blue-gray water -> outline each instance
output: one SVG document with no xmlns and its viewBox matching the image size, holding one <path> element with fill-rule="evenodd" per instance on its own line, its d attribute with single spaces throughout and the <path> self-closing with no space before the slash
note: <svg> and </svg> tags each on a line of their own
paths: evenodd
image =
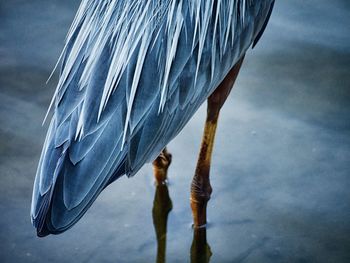
<svg viewBox="0 0 350 263">
<path fill-rule="evenodd" d="M 236 86 L 221 113 L 211 172 L 211 178 L 214 191 L 208 207 L 209 226 L 207 232 L 207 240 L 212 252 L 211 262 L 350 262 L 350 17 L 350 2 L 346 0 L 296 0 L 292 1 L 278 1 L 266 32 L 256 49 L 249 51 Z M 38 239 L 29 219 L 31 192 L 36 168 L 46 129 L 40 126 L 54 88 L 54 81 L 44 88 L 45 82 L 59 54 L 67 30 L 78 5 L 78 1 L 60 0 L 0 0 L 0 208 L 0 262 L 155 262 L 157 246 L 152 217 L 152 209 L 155 190 L 151 166 L 147 165 L 132 179 L 122 178 L 106 189 L 83 218 L 72 229 L 61 235 Z M 189 202 L 189 187 L 194 170 L 205 116 L 205 107 L 202 107 L 182 132 L 168 147 L 173 155 L 173 162 L 169 170 L 169 191 L 173 206 L 168 218 L 166 262 L 189 262 L 193 235 Z"/>
</svg>

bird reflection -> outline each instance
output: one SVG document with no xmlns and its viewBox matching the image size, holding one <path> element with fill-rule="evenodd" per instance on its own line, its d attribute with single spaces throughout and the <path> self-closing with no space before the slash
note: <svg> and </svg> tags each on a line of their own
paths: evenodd
<svg viewBox="0 0 350 263">
<path fill-rule="evenodd" d="M 194 263 L 208 263 L 210 262 L 210 258 L 212 254 L 211 249 L 208 243 L 207 244 L 206 233 L 206 229 L 207 228 L 204 227 L 200 228 L 194 228 L 193 235 L 193 239 L 191 247 L 191 262 Z"/>
<path fill-rule="evenodd" d="M 168 215 L 172 209 L 172 202 L 170 198 L 169 193 L 168 187 L 166 183 L 167 173 L 168 164 L 165 169 L 162 170 L 162 180 L 157 180 L 160 178 L 159 173 L 156 177 L 156 187 L 152 211 L 153 221 L 155 231 L 157 240 L 157 254 L 156 263 L 162 263 L 166 262 L 166 246 L 167 224 Z M 212 254 L 210 247 L 207 243 L 206 234 L 206 228 L 205 227 L 201 228 L 193 228 L 193 239 L 190 252 L 190 262 L 195 263 L 208 263 Z M 159 169 L 157 172 L 160 173 Z"/>
<path fill-rule="evenodd" d="M 156 263 L 162 263 L 166 262 L 166 243 L 167 223 L 168 215 L 172 208 L 172 202 L 170 198 L 168 188 L 166 184 L 158 184 L 156 187 L 155 195 L 154 199 L 152 212 L 154 228 L 155 228 L 156 235 L 158 247 L 157 248 L 157 258 Z"/>
</svg>

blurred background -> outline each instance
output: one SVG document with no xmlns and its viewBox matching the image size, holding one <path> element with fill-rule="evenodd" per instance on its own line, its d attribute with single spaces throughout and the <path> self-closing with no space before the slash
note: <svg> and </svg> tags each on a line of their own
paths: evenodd
<svg viewBox="0 0 350 263">
<path fill-rule="evenodd" d="M 350 262 L 350 26 L 350 2 L 346 0 L 296 0 L 292 1 L 277 1 L 267 30 L 256 48 L 249 51 L 235 87 L 221 113 L 215 147 L 211 173 L 213 192 L 208 209 L 207 241 L 211 252 L 210 262 Z M 30 207 L 32 186 L 40 153 L 47 127 L 41 124 L 55 87 L 56 76 L 47 86 L 45 83 L 62 49 L 66 33 L 79 4 L 78 0 L 0 0 L 0 262 L 155 262 L 157 257 L 157 239 L 153 223 L 152 210 L 156 190 L 150 165 L 146 165 L 133 179 L 122 178 L 107 188 L 84 216 L 73 228 L 61 235 L 38 239 L 30 221 Z M 190 184 L 194 172 L 205 116 L 205 104 L 168 148 L 173 155 L 173 162 L 169 170 L 169 192 L 173 207 L 168 216 L 165 254 L 167 262 L 190 262 L 193 249 L 193 236 L 191 212 L 189 204 Z"/>
</svg>

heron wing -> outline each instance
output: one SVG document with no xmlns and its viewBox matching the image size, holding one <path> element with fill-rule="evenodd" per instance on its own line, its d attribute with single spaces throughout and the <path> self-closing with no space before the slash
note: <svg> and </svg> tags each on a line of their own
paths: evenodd
<svg viewBox="0 0 350 263">
<path fill-rule="evenodd" d="M 59 233 L 69 228 L 80 218 L 102 190 L 110 183 L 124 174 L 133 175 L 140 169 L 145 162 L 152 161 L 173 137 L 177 135 L 207 97 L 211 94 L 233 66 L 247 50 L 263 28 L 273 1 L 243 0 L 196 0 L 192 1 L 176 0 L 148 1 L 144 0 L 124 1 L 111 0 L 107 1 L 83 0 L 67 37 L 66 44 L 61 56 L 62 66 L 58 85 L 51 104 L 54 112 L 43 149 L 34 186 L 32 209 L 32 221 L 42 235 L 49 233 Z"/>
</svg>

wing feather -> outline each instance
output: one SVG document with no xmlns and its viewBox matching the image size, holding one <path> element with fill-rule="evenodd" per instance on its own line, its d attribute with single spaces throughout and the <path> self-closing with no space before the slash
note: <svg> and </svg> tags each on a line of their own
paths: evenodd
<svg viewBox="0 0 350 263">
<path fill-rule="evenodd" d="M 65 46 L 61 56 L 62 68 L 59 81 L 51 105 L 55 109 L 40 159 L 33 193 L 32 212 L 33 224 L 38 228 L 38 234 L 59 233 L 69 228 L 82 216 L 99 194 L 106 186 L 124 174 L 132 176 L 142 167 L 145 162 L 152 161 L 159 153 L 182 129 L 200 106 L 215 89 L 233 66 L 242 56 L 260 33 L 268 19 L 273 0 L 135 0 L 131 1 L 121 0 L 83 0 L 80 8 L 68 34 Z"/>
</svg>

